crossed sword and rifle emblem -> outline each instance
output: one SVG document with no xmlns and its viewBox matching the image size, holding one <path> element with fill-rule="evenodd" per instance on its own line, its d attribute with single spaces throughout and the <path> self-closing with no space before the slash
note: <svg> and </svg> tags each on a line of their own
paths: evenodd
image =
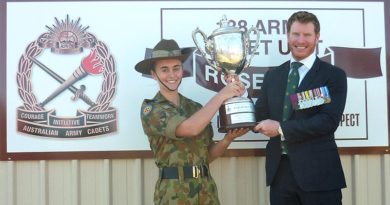
<svg viewBox="0 0 390 205">
<path fill-rule="evenodd" d="M 96 103 L 91 100 L 84 92 L 86 89 L 85 85 L 81 85 L 79 89 L 72 85 L 79 80 L 85 77 L 89 74 L 93 74 L 94 75 L 102 73 L 104 69 L 103 63 L 99 57 L 96 53 L 96 50 L 92 50 L 88 56 L 83 59 L 79 67 L 74 71 L 70 77 L 66 80 L 35 58 L 29 55 L 29 59 L 44 71 L 52 77 L 61 84 L 57 89 L 42 102 L 40 104 L 41 107 L 43 107 L 57 96 L 67 89 L 71 91 L 74 95 L 71 100 L 81 99 L 86 103 L 91 106 L 96 105 Z"/>
</svg>

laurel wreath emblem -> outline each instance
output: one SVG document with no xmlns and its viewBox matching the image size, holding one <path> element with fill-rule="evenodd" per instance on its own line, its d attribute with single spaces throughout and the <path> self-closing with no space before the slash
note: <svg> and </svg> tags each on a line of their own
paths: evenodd
<svg viewBox="0 0 390 205">
<path fill-rule="evenodd" d="M 46 109 L 42 106 L 41 106 L 36 97 L 32 91 L 31 72 L 33 64 L 31 58 L 35 58 L 41 54 L 43 50 L 48 48 L 51 46 L 47 43 L 49 38 L 49 33 L 43 33 L 37 40 L 30 43 L 27 47 L 24 53 L 19 60 L 17 76 L 18 93 L 23 101 L 23 106 L 25 110 L 34 111 L 43 111 Z M 115 64 L 114 58 L 109 51 L 108 47 L 102 42 L 97 40 L 95 44 L 89 48 L 96 49 L 97 53 L 102 62 L 104 67 L 103 76 L 104 79 L 101 87 L 101 91 L 96 100 L 95 104 L 91 105 L 87 110 L 95 112 L 111 110 L 110 104 L 116 90 L 115 87 L 117 79 Z M 90 37 L 91 39 L 95 37 L 91 34 L 86 31 L 85 35 Z"/>
</svg>

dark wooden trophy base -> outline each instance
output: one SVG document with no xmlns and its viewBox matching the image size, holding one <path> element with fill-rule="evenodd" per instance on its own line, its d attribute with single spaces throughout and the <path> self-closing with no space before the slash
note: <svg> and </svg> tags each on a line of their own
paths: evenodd
<svg viewBox="0 0 390 205">
<path fill-rule="evenodd" d="M 254 107 L 253 103 L 250 98 L 240 97 L 235 97 L 230 99 L 223 103 L 219 110 L 218 123 L 218 132 L 223 133 L 227 133 L 229 130 L 237 128 L 248 128 L 252 129 L 257 123 L 256 121 Z"/>
</svg>

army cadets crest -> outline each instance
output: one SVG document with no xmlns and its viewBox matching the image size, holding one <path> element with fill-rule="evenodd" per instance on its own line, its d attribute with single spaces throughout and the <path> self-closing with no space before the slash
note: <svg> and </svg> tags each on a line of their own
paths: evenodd
<svg viewBox="0 0 390 205">
<path fill-rule="evenodd" d="M 115 108 L 111 107 L 111 102 L 114 96 L 117 77 L 114 59 L 108 49 L 107 45 L 100 41 L 92 34 L 86 31 L 89 27 L 83 27 L 80 23 L 80 18 L 76 21 L 70 20 L 68 14 L 65 20 L 60 21 L 55 17 L 55 24 L 51 27 L 47 26 L 48 32 L 42 34 L 34 41 L 29 44 L 22 55 L 19 60 L 17 76 L 18 93 L 24 104 L 17 108 L 17 131 L 27 134 L 48 137 L 58 137 L 65 138 L 84 137 L 108 134 L 117 131 L 117 113 Z M 56 73 L 55 69 L 49 67 L 39 60 L 39 56 L 48 48 L 53 53 L 64 56 L 69 54 L 76 55 L 85 55 L 78 66 L 68 78 L 64 78 Z M 46 109 L 45 106 L 62 93 L 70 95 L 68 90 L 71 94 L 69 102 L 63 102 L 64 106 L 72 101 L 81 100 L 89 106 L 87 110 L 78 109 L 75 117 L 62 117 L 56 115 L 55 109 Z M 52 78 L 58 82 L 59 86 L 44 99 L 38 99 L 33 92 L 31 76 L 33 67 L 35 69 L 41 69 L 46 73 L 48 78 Z M 100 92 L 94 101 L 86 91 L 86 86 L 82 85 L 78 89 L 74 84 L 87 76 L 95 77 L 102 74 L 103 78 Z M 35 90 L 41 90 L 44 88 L 35 88 Z"/>
<path fill-rule="evenodd" d="M 143 109 L 143 113 L 144 115 L 148 115 L 152 110 L 152 105 L 148 104 L 144 106 Z"/>
</svg>

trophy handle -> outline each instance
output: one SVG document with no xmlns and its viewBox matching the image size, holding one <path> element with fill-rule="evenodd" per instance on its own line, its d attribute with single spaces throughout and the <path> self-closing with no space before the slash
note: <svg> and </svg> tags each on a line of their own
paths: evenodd
<svg viewBox="0 0 390 205">
<path fill-rule="evenodd" d="M 255 51 L 258 49 L 260 41 L 260 33 L 258 29 L 252 25 L 252 27 L 245 33 L 246 39 L 245 43 L 247 44 L 246 47 L 248 49 L 247 53 L 249 53 L 250 45 L 250 33 L 253 32 L 256 34 L 256 43 L 254 47 L 253 51 L 249 59 L 244 66 L 244 68 L 250 67 L 249 66 L 255 54 Z"/>
<path fill-rule="evenodd" d="M 196 28 L 192 33 L 192 37 L 195 44 L 197 48 L 203 57 L 204 57 L 208 64 L 209 65 L 218 71 L 221 71 L 221 68 L 218 67 L 214 61 L 212 61 L 208 58 L 206 53 L 199 44 L 197 40 L 196 36 L 198 33 L 201 34 L 202 37 L 204 42 L 205 47 L 209 54 L 211 55 L 209 51 L 210 50 L 210 46 L 208 42 L 206 34 L 198 28 Z"/>
</svg>

